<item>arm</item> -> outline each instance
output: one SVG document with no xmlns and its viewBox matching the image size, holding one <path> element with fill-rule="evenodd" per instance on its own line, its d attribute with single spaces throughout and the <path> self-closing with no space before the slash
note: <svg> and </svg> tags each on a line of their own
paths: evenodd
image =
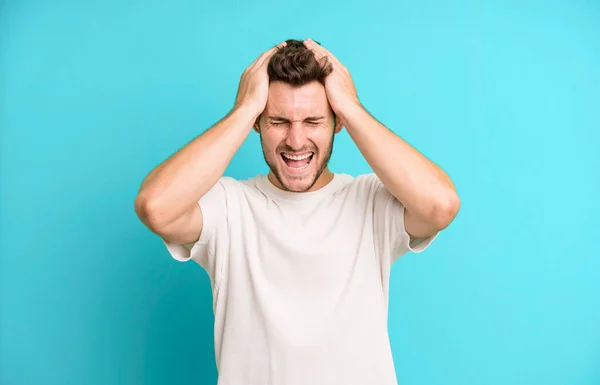
<svg viewBox="0 0 600 385">
<path fill-rule="evenodd" d="M 202 227 L 202 213 L 197 203 L 200 198 L 213 187 L 221 176 L 234 155 L 249 133 L 255 117 L 250 111 L 241 108 L 234 110 L 219 122 L 189 143 L 153 170 L 143 181 L 134 205 L 138 217 L 148 228 L 168 241 L 176 243 L 191 243 L 199 238 Z"/>
<path fill-rule="evenodd" d="M 266 68 L 270 57 L 281 44 L 263 53 L 256 61 L 246 69 L 241 79 L 235 106 L 230 113 L 215 125 L 196 138 L 155 168 L 143 181 L 134 204 L 135 210 L 141 221 L 151 230 L 169 242 L 185 244 L 195 242 L 199 237 L 202 230 L 202 214 L 198 202 L 217 182 L 233 157 L 250 132 L 253 124 L 265 107 L 268 94 L 268 76 Z"/>
<path fill-rule="evenodd" d="M 326 57 L 333 67 L 333 71 L 325 80 L 327 96 L 333 110 L 343 123 L 351 137 L 377 176 L 394 197 L 400 201 L 405 208 L 405 228 L 412 238 L 424 238 L 434 234 L 449 225 L 459 210 L 460 202 L 452 181 L 444 171 L 375 119 L 362 107 L 358 99 L 355 87 L 348 70 L 329 51 L 309 39 L 304 44 L 313 51 L 319 61 Z"/>
<path fill-rule="evenodd" d="M 360 105 L 350 105 L 341 112 L 340 116 L 346 127 L 349 134 L 375 173 L 384 185 L 406 208 L 405 219 L 405 228 L 412 238 L 425 238 L 447 227 L 457 214 L 460 203 L 454 186 L 448 175 L 440 168 L 421 154 L 402 139 L 377 121 Z"/>
</svg>

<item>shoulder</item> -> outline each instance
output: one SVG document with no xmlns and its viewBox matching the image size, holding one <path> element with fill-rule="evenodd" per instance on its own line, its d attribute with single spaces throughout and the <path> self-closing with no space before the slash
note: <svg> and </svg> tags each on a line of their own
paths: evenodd
<svg viewBox="0 0 600 385">
<path fill-rule="evenodd" d="M 360 174 L 348 180 L 346 187 L 351 190 L 353 190 L 361 193 L 372 194 L 384 188 L 383 184 L 375 173 L 366 173 L 364 174 Z"/>
<path fill-rule="evenodd" d="M 348 194 L 364 202 L 371 202 L 377 205 L 381 204 L 386 205 L 390 203 L 401 204 L 391 193 L 375 173 L 373 172 L 357 175 L 348 185 Z"/>
<path fill-rule="evenodd" d="M 232 201 L 237 199 L 242 195 L 244 195 L 245 191 L 252 188 L 246 180 L 241 180 L 228 176 L 221 176 L 211 188 L 201 197 L 200 201 L 203 202 L 213 204 L 216 202 Z"/>
<path fill-rule="evenodd" d="M 354 179 L 354 183 L 359 186 L 364 187 L 368 187 L 370 188 L 378 186 L 381 182 L 378 177 L 375 173 L 371 172 L 371 173 L 360 174 L 355 177 Z"/>
<path fill-rule="evenodd" d="M 216 184 L 220 186 L 225 189 L 232 190 L 240 190 L 255 189 L 257 185 L 257 180 L 260 177 L 253 177 L 245 179 L 240 179 L 229 176 L 221 176 L 218 180 Z"/>
<path fill-rule="evenodd" d="M 224 176 L 220 177 L 214 188 L 219 189 L 221 193 L 229 198 L 235 197 L 240 198 L 244 197 L 248 198 L 255 197 L 262 194 L 264 180 L 265 176 L 261 175 L 251 177 L 238 179 L 230 176 Z"/>
</svg>

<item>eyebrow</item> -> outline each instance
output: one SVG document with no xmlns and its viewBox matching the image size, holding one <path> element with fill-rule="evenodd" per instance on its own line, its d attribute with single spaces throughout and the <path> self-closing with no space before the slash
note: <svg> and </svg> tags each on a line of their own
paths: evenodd
<svg viewBox="0 0 600 385">
<path fill-rule="evenodd" d="M 310 116 L 306 118 L 305 117 L 304 121 L 315 121 L 325 119 L 325 117 L 323 116 Z M 269 116 L 268 119 L 271 120 L 282 121 L 289 122 L 290 120 L 284 117 L 278 116 Z"/>
</svg>

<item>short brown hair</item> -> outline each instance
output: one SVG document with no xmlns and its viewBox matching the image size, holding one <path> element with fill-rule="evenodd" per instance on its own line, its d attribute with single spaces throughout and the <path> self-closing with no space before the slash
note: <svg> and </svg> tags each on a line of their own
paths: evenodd
<svg viewBox="0 0 600 385">
<path fill-rule="evenodd" d="M 326 77 L 332 72 L 332 65 L 325 60 L 320 62 L 316 59 L 313 52 L 309 49 L 305 47 L 302 41 L 293 39 L 288 39 L 284 47 L 278 49 L 269 61 L 267 69 L 270 81 L 281 81 L 296 86 L 301 86 L 313 81 L 317 81 L 323 84 Z"/>
</svg>

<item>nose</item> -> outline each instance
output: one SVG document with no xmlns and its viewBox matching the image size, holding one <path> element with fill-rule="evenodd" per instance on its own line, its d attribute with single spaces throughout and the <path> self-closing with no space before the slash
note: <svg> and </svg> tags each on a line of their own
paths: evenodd
<svg viewBox="0 0 600 385">
<path fill-rule="evenodd" d="M 295 150 L 300 150 L 305 145 L 306 141 L 306 133 L 304 128 L 301 122 L 291 122 L 287 133 L 286 142 L 285 140 L 286 145 Z"/>
</svg>

